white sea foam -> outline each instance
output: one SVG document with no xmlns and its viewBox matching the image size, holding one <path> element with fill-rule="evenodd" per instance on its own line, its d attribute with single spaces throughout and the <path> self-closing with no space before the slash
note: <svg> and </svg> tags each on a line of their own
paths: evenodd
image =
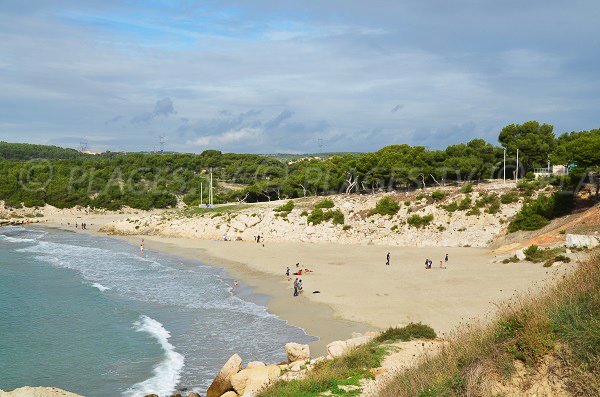
<svg viewBox="0 0 600 397">
<path fill-rule="evenodd" d="M 162 325 L 161 323 L 147 316 L 141 316 L 139 321 L 134 322 L 136 331 L 148 333 L 158 341 L 165 353 L 165 359 L 155 367 L 153 371 L 154 375 L 150 378 L 134 385 L 126 391 L 123 395 L 129 397 L 141 397 L 151 393 L 161 396 L 169 395 L 174 392 L 179 381 L 181 372 L 184 366 L 184 356 L 175 351 L 174 346 L 169 342 L 170 334 Z"/>
<path fill-rule="evenodd" d="M 110 290 L 110 288 L 103 285 L 99 283 L 93 283 L 92 286 L 103 292 L 103 291 Z"/>
</svg>

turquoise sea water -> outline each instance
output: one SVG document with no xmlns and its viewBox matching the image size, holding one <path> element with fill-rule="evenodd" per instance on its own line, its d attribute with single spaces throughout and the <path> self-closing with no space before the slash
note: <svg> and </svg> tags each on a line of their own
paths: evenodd
<svg viewBox="0 0 600 397">
<path fill-rule="evenodd" d="M 8 390 L 25 385 L 55 386 L 88 396 L 142 396 L 151 392 L 164 396 L 182 388 L 204 391 L 225 360 L 233 353 L 240 353 L 244 359 L 274 362 L 285 359 L 284 344 L 291 341 L 309 342 L 315 339 L 268 312 L 243 284 L 232 292 L 231 281 L 223 270 L 150 251 L 141 256 L 136 247 L 118 240 L 49 229 L 8 227 L 0 229 L 0 389 Z"/>
</svg>

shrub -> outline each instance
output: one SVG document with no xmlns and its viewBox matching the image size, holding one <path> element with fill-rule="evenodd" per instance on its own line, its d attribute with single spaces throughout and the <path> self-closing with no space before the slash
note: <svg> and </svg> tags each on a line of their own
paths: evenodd
<svg viewBox="0 0 600 397">
<path fill-rule="evenodd" d="M 305 210 L 301 212 L 300 216 L 308 216 L 308 212 Z"/>
<path fill-rule="evenodd" d="M 410 200 L 406 200 L 405 202 L 404 200 L 404 205 L 406 206 L 410 206 L 410 202 L 411 204 Z"/>
<path fill-rule="evenodd" d="M 544 194 L 540 194 L 537 199 L 527 202 L 515 216 L 509 225 L 508 232 L 514 232 L 520 230 L 536 230 L 548 225 L 551 219 L 568 213 L 573 208 L 573 195 L 559 192 L 556 192 L 550 196 Z"/>
<path fill-rule="evenodd" d="M 344 231 L 350 230 L 352 227 L 351 225 L 344 225 L 343 228 Z"/>
<path fill-rule="evenodd" d="M 332 210 L 324 212 L 323 217 L 323 221 L 327 221 L 331 220 L 333 224 L 344 224 L 344 217 L 343 213 L 339 210 Z"/>
<path fill-rule="evenodd" d="M 290 200 L 285 204 L 281 206 L 274 209 L 275 212 L 285 212 L 289 213 L 290 212 L 294 209 L 295 205 L 293 201 Z"/>
<path fill-rule="evenodd" d="M 472 203 L 470 196 L 466 196 L 463 200 L 460 201 L 458 208 L 460 210 L 466 210 L 470 208 Z"/>
<path fill-rule="evenodd" d="M 384 342 L 407 341 L 415 339 L 433 339 L 438 337 L 432 327 L 421 323 L 410 323 L 404 327 L 399 328 L 397 327 L 391 327 L 387 329 L 375 338 L 375 342 Z"/>
<path fill-rule="evenodd" d="M 417 214 L 413 214 L 407 219 L 407 223 L 411 226 L 419 228 L 429 225 L 433 220 L 433 216 L 432 214 L 421 216 Z"/>
<path fill-rule="evenodd" d="M 331 220 L 334 224 L 344 224 L 344 215 L 340 210 L 336 210 L 324 211 L 319 208 L 315 208 L 310 214 L 307 218 L 307 223 L 312 223 L 313 225 L 317 225 L 325 221 Z"/>
<path fill-rule="evenodd" d="M 318 208 L 311 211 L 310 215 L 308 215 L 307 219 L 307 223 L 312 223 L 313 225 L 317 225 L 321 223 L 323 220 L 323 210 Z"/>
<path fill-rule="evenodd" d="M 481 214 L 481 212 L 479 208 L 478 207 L 474 207 L 467 211 L 466 215 L 469 216 L 477 216 Z"/>
<path fill-rule="evenodd" d="M 432 193 L 431 198 L 432 196 L 433 201 L 439 201 L 443 199 L 446 195 L 444 192 L 437 190 L 433 192 Z"/>
<path fill-rule="evenodd" d="M 500 196 L 500 200 L 502 204 L 508 204 L 513 203 L 518 201 L 518 195 L 512 192 L 511 193 L 507 193 Z"/>
<path fill-rule="evenodd" d="M 498 200 L 495 201 L 494 200 L 486 210 L 487 213 L 491 214 L 495 214 L 499 212 L 500 208 L 500 201 Z"/>
<path fill-rule="evenodd" d="M 369 215 L 378 214 L 383 216 L 388 215 L 393 216 L 399 211 L 400 207 L 400 203 L 396 200 L 388 196 L 386 196 L 379 200 L 376 204 L 375 208 L 369 211 Z"/>
<path fill-rule="evenodd" d="M 336 205 L 335 204 L 331 199 L 324 199 L 316 204 L 315 207 L 315 208 L 328 209 L 332 208 Z"/>
<path fill-rule="evenodd" d="M 442 207 L 442 208 L 451 213 L 457 211 L 459 207 L 458 203 L 455 201 L 443 206 Z"/>
<path fill-rule="evenodd" d="M 471 183 L 467 183 L 463 185 L 460 190 L 463 193 L 471 193 L 473 190 L 473 185 Z"/>
</svg>

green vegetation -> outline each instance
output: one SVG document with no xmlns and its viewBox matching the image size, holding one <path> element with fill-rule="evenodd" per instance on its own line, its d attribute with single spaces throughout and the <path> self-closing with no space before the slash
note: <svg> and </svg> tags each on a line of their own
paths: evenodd
<svg viewBox="0 0 600 397">
<path fill-rule="evenodd" d="M 407 341 L 415 339 L 435 339 L 437 336 L 434 330 L 430 326 L 420 323 L 411 323 L 406 326 L 401 328 L 395 327 L 391 327 L 382 332 L 380 335 L 375 338 L 375 342 L 384 342 Z"/>
<path fill-rule="evenodd" d="M 471 193 L 473 190 L 473 186 L 471 183 L 467 183 L 463 185 L 460 190 L 461 193 Z"/>
<path fill-rule="evenodd" d="M 563 247 L 541 249 L 536 245 L 532 245 L 523 251 L 527 260 L 534 263 L 538 263 L 545 262 L 545 266 L 549 266 L 555 262 L 563 262 L 565 263 L 570 262 L 570 258 L 563 255 L 567 250 Z"/>
<path fill-rule="evenodd" d="M 472 201 L 470 197 L 471 196 L 466 196 L 465 198 L 460 201 L 458 208 L 460 210 L 466 210 L 470 208 L 471 208 Z"/>
<path fill-rule="evenodd" d="M 375 208 L 369 211 L 369 215 L 379 214 L 383 216 L 387 215 L 392 216 L 398 212 L 400 208 L 400 203 L 396 200 L 389 196 L 386 196 L 379 200 L 376 204 Z"/>
<path fill-rule="evenodd" d="M 569 212 L 573 206 L 574 199 L 571 194 L 560 192 L 556 192 L 551 195 L 540 194 L 536 199 L 527 201 L 513 219 L 507 228 L 510 233 L 520 230 L 537 230 L 549 224 L 550 220 L 563 215 Z"/>
<path fill-rule="evenodd" d="M 192 207 L 207 201 L 208 172 L 213 171 L 215 188 L 214 203 L 268 201 L 346 192 L 360 193 L 421 188 L 441 180 L 450 183 L 468 178 L 474 180 L 493 177 L 499 173 L 503 150 L 480 139 L 475 139 L 467 143 L 452 145 L 442 150 L 429 150 L 422 146 L 390 145 L 372 153 L 339 153 L 287 163 L 262 155 L 223 153 L 216 150 L 207 150 L 199 154 L 173 153 L 106 153 L 91 155 L 52 146 L 0 143 L 0 197 L 9 207 L 53 205 L 62 209 L 78 205 L 111 209 L 127 206 L 143 209 L 174 207 L 180 199 Z M 570 175 L 559 180 L 525 181 L 518 186 L 520 191 L 526 198 L 545 184 L 562 182 L 565 187 L 576 190 L 580 188 L 580 181 L 595 182 L 597 199 L 600 189 L 600 178 L 595 177 L 600 170 L 600 130 L 572 132 L 555 139 L 552 126 L 532 121 L 519 125 L 509 125 L 502 130 L 499 139 L 511 158 L 519 148 L 520 157 L 525 163 L 525 174 L 535 167 L 544 167 L 549 155 L 554 162 L 569 167 Z M 442 192 L 435 191 L 428 200 L 443 200 Z M 472 185 L 468 182 L 460 189 L 465 193 L 472 191 Z M 416 200 L 426 197 L 421 194 Z"/>
<path fill-rule="evenodd" d="M 468 395 L 481 395 L 480 390 L 489 390 L 490 383 L 500 380 L 509 380 L 515 372 L 515 362 L 522 362 L 526 370 L 543 369 L 542 361 L 553 359 L 551 372 L 560 374 L 561 380 L 574 396 L 600 396 L 600 322 L 598 316 L 600 312 L 600 257 L 596 255 L 580 267 L 560 280 L 556 285 L 544 291 L 541 295 L 524 297 L 504 305 L 491 325 L 466 327 L 452 339 L 449 345 L 436 356 L 428 358 L 418 365 L 397 376 L 378 396 L 385 397 L 456 397 Z M 514 389 L 517 395 L 525 391 Z"/>
<path fill-rule="evenodd" d="M 459 208 L 459 204 L 455 201 L 452 202 L 446 205 L 443 205 L 442 208 L 451 213 L 457 211 Z"/>
<path fill-rule="evenodd" d="M 421 216 L 417 214 L 413 214 L 407 219 L 407 223 L 411 226 L 419 228 L 429 225 L 433 220 L 433 215 L 431 214 Z"/>
<path fill-rule="evenodd" d="M 432 196 L 433 201 L 439 201 L 443 199 L 446 195 L 444 192 L 437 190 L 433 192 L 432 193 L 431 198 Z"/>
<path fill-rule="evenodd" d="M 518 201 L 518 195 L 512 192 L 504 194 L 503 194 L 500 196 L 500 200 L 502 204 L 510 204 Z"/>
<path fill-rule="evenodd" d="M 281 206 L 275 208 L 274 211 L 277 212 L 283 213 L 287 213 L 291 212 L 294 208 L 295 206 L 294 202 L 290 200 L 285 204 Z"/>
<path fill-rule="evenodd" d="M 332 208 L 336 205 L 335 204 L 331 199 L 324 199 L 316 204 L 315 207 L 315 208 L 328 209 Z"/>
<path fill-rule="evenodd" d="M 389 343 L 397 341 L 406 341 L 418 338 L 429 339 L 435 337 L 435 331 L 426 325 L 412 323 L 402 328 L 391 328 L 387 330 L 378 337 L 366 344 L 355 348 L 344 356 L 316 364 L 312 371 L 304 379 L 288 381 L 279 381 L 260 393 L 256 397 L 317 397 L 328 391 L 335 396 L 351 396 L 359 394 L 358 390 L 347 391 L 339 387 L 350 385 L 359 386 L 361 379 L 374 377 L 369 370 L 380 367 L 388 349 Z"/>
<path fill-rule="evenodd" d="M 323 222 L 332 221 L 333 224 L 344 224 L 344 217 L 343 213 L 339 210 L 334 210 L 324 211 L 320 208 L 316 208 L 308 215 L 307 219 L 307 223 L 312 223 L 313 225 L 317 225 Z"/>
</svg>

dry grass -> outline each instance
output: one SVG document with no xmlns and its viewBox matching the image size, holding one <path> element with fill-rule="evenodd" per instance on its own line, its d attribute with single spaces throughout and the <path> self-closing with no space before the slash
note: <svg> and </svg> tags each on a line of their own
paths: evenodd
<svg viewBox="0 0 600 397">
<path fill-rule="evenodd" d="M 520 362 L 527 368 L 534 368 L 549 354 L 560 356 L 563 364 L 569 368 L 565 386 L 573 395 L 590 396 L 600 395 L 600 255 L 596 252 L 587 262 L 538 295 L 522 297 L 502 306 L 496 320 L 489 326 L 466 326 L 453 337 L 450 344 L 435 357 L 427 358 L 418 366 L 400 375 L 390 383 L 382 393 L 381 397 L 496 396 L 495 385 L 507 381 L 515 373 L 515 363 Z"/>
</svg>

